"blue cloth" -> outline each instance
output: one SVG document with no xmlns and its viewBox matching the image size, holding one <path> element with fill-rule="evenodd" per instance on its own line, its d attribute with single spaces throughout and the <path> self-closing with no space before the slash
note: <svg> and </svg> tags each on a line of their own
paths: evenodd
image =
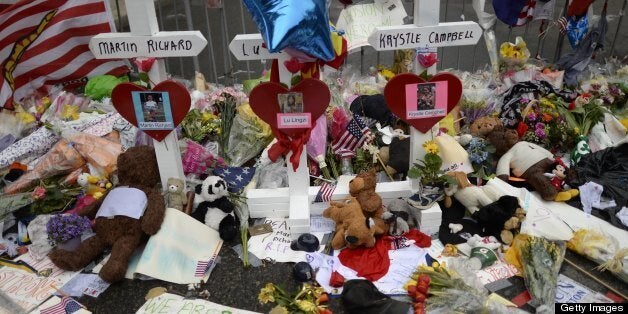
<svg viewBox="0 0 628 314">
<path fill-rule="evenodd" d="M 526 4 L 526 0 L 493 0 L 492 2 L 496 16 L 500 20 L 508 25 L 512 26 L 516 26 L 520 14 Z"/>
</svg>

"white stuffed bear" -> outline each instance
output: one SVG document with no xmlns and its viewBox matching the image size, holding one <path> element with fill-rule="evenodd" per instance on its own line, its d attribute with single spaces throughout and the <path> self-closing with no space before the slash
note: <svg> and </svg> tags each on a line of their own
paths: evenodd
<svg viewBox="0 0 628 314">
<path fill-rule="evenodd" d="M 201 201 L 191 216 L 204 223 L 211 228 L 219 232 L 222 240 L 229 241 L 235 238 L 239 233 L 239 221 L 237 217 L 234 213 L 235 206 L 228 198 L 227 183 L 221 178 L 217 176 L 209 176 L 200 184 L 196 186 L 195 193 L 195 198 Z"/>
</svg>

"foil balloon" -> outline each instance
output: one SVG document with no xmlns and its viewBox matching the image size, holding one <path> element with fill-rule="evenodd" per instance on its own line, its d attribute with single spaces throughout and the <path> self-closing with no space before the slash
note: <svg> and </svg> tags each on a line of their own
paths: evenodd
<svg viewBox="0 0 628 314">
<path fill-rule="evenodd" d="M 326 0 L 242 0 L 251 13 L 263 37 L 269 51 L 274 53 L 288 48 L 287 52 L 298 58 L 298 53 L 294 53 L 294 50 L 325 61 L 329 61 L 335 58 L 334 49 L 330 38 L 329 19 L 327 9 Z"/>
</svg>

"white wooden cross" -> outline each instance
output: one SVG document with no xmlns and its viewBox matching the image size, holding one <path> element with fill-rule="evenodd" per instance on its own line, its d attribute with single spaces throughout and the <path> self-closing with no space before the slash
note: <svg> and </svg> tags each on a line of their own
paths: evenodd
<svg viewBox="0 0 628 314">
<path fill-rule="evenodd" d="M 424 48 L 451 46 L 474 45 L 478 42 L 482 34 L 482 30 L 478 24 L 471 21 L 439 23 L 440 0 L 414 0 L 414 25 L 409 25 L 377 27 L 369 37 L 369 44 L 377 51 L 390 50 Z M 429 133 L 423 133 L 411 127 L 410 160 L 410 168 L 416 160 L 423 159 L 425 152 L 422 147 L 422 143 L 431 139 L 433 132 L 437 132 L 439 124 L 436 124 Z M 418 63 L 415 58 L 415 73 L 419 74 L 425 70 Z M 427 69 L 428 74 L 436 74 L 436 64 Z"/>
<path fill-rule="evenodd" d="M 125 0 L 126 7 L 131 33 L 104 33 L 93 37 L 90 42 L 90 49 L 97 59 L 148 57 L 155 57 L 159 58 L 170 57 L 197 56 L 208 42 L 199 31 L 186 31 L 160 32 L 159 29 L 153 0 Z M 185 179 L 176 131 L 172 131 L 163 141 L 153 141 L 157 158 L 163 189 L 167 188 L 167 179 L 171 177 Z M 164 59 L 158 59 L 148 73 L 148 77 L 152 83 L 157 84 L 167 79 Z"/>
<path fill-rule="evenodd" d="M 289 219 L 288 224 L 291 231 L 291 237 L 296 238 L 301 234 L 309 232 L 310 223 L 309 190 L 309 170 L 307 164 L 307 160 L 306 145 L 303 146 L 298 167 L 295 172 L 288 162 L 288 189 L 289 195 L 285 195 L 289 204 Z M 272 53 L 262 46 L 263 42 L 261 34 L 241 34 L 235 36 L 229 46 L 231 52 L 239 61 L 250 60 L 277 59 L 279 64 L 279 76 L 280 82 L 285 84 L 290 88 L 292 75 L 285 67 L 284 62 L 292 58 L 285 52 Z M 292 153 L 286 156 L 286 160 L 290 159 Z M 312 120 L 312 124 L 316 123 Z"/>
</svg>

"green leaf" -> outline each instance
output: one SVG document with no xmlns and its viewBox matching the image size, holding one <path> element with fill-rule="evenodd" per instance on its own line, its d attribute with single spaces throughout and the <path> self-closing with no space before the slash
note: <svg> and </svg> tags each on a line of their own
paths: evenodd
<svg viewBox="0 0 628 314">
<path fill-rule="evenodd" d="M 419 169 L 412 167 L 414 168 L 409 169 L 407 176 L 413 179 L 419 178 L 420 174 L 421 176 L 421 171 Z"/>
</svg>

